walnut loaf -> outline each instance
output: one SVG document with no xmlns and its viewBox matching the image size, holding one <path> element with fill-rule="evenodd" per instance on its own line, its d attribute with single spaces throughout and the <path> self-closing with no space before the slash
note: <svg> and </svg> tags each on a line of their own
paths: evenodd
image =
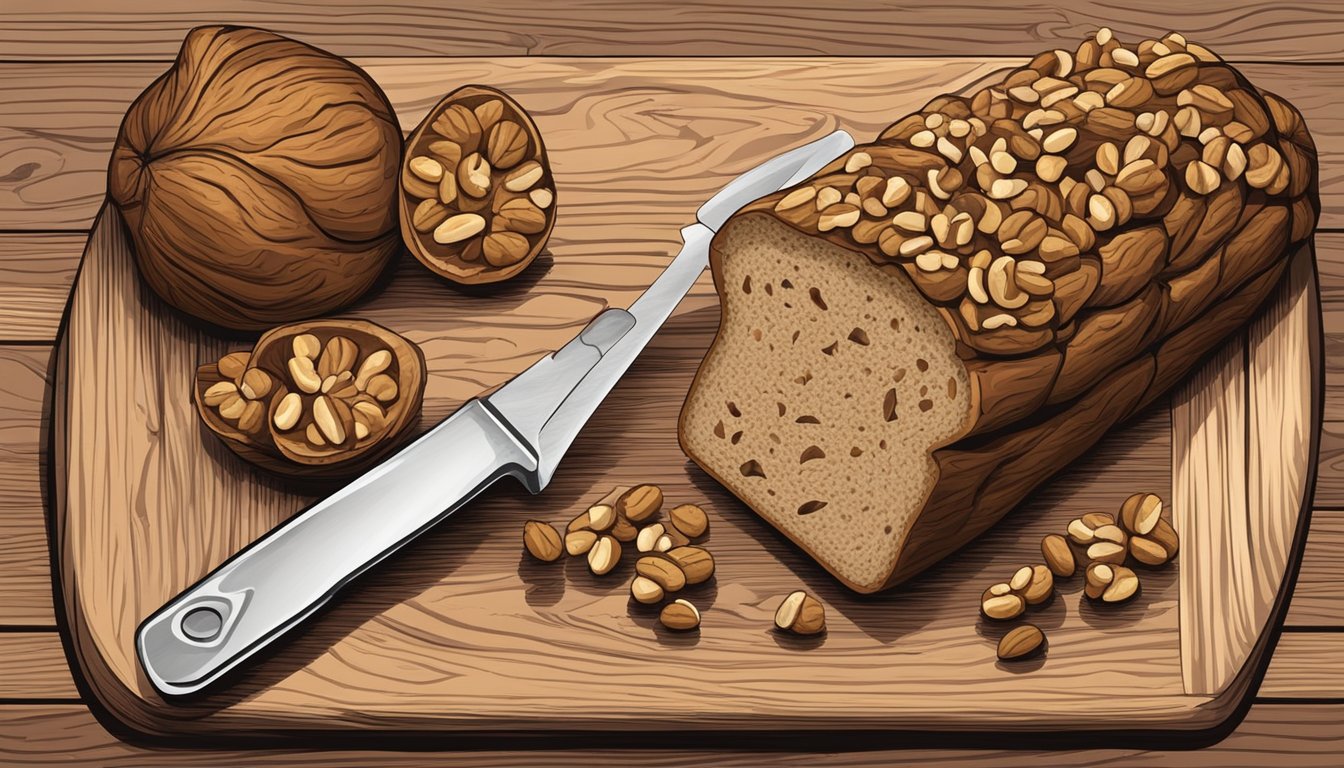
<svg viewBox="0 0 1344 768">
<path fill-rule="evenodd" d="M 1207 49 L 1174 34 L 1126 48 L 1104 29 L 1072 51 L 1050 51 L 967 97 L 942 95 L 802 184 L 758 201 L 730 220 L 713 241 L 710 263 L 724 313 L 719 333 L 700 368 L 681 415 L 680 443 L 693 460 L 854 590 L 867 593 L 890 587 L 929 566 L 988 529 L 1042 481 L 1090 448 L 1106 430 L 1157 398 L 1257 310 L 1283 275 L 1289 249 L 1309 237 L 1317 218 L 1316 153 L 1300 114 L 1283 100 L 1256 88 Z"/>
</svg>

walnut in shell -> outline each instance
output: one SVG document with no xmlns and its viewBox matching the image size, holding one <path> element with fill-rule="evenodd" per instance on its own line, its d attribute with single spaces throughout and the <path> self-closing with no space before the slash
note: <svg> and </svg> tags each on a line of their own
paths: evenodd
<svg viewBox="0 0 1344 768">
<path fill-rule="evenodd" d="M 203 422 L 238 455 L 259 466 L 282 475 L 315 480 L 346 479 L 366 470 L 397 446 L 419 413 L 425 380 L 425 362 L 418 346 L 382 326 L 362 320 L 329 319 L 282 326 L 263 335 L 251 352 L 236 352 L 198 368 L 194 400 Z"/>
<path fill-rule="evenodd" d="M 401 174 L 400 221 L 403 238 L 410 251 L 431 271 L 459 284 L 482 284 L 503 281 L 523 271 L 543 249 L 554 225 L 556 208 L 555 186 L 541 135 L 525 110 L 510 97 L 492 88 L 470 84 L 451 93 L 435 106 L 409 137 Z"/>
<path fill-rule="evenodd" d="M 379 87 L 355 64 L 315 48 L 259 29 L 210 25 L 189 32 L 171 69 L 147 88 L 130 107 L 119 131 L 108 172 L 109 197 L 124 219 L 141 277 L 168 304 L 202 321 L 227 329 L 258 330 L 339 310 L 364 295 L 398 252 L 395 216 L 401 133 L 392 107 Z"/>
</svg>

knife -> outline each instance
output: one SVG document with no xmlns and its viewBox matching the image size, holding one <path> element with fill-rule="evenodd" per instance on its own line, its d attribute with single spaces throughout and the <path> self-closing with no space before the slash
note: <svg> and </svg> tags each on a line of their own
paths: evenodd
<svg viewBox="0 0 1344 768">
<path fill-rule="evenodd" d="M 137 630 L 136 650 L 150 683 L 166 697 L 199 693 L 292 629 L 367 570 L 462 506 L 498 479 L 513 476 L 535 495 L 545 488 L 579 431 L 708 265 L 709 240 L 732 214 L 751 201 L 804 180 L 855 146 L 847 132 L 837 132 L 782 154 L 735 178 L 697 211 L 697 222 L 681 230 L 683 248 L 653 283 L 628 309 L 608 309 L 597 315 L 570 343 L 526 369 L 486 398 L 470 400 L 414 442 L 336 492 L 306 508 L 241 551 L 148 617 Z"/>
</svg>

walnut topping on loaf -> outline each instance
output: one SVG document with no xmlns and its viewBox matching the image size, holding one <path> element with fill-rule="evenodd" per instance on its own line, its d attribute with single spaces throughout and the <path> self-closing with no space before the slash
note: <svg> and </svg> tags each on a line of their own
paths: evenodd
<svg viewBox="0 0 1344 768">
<path fill-rule="evenodd" d="M 1077 310 L 1096 301 L 1077 293 L 1101 290 L 1114 305 L 1130 299 L 1154 276 L 1173 272 L 1165 257 L 1116 261 L 1115 251 L 1162 251 L 1204 208 L 1234 212 L 1255 194 L 1300 196 L 1312 178 L 1306 167 L 1312 147 L 1293 138 L 1301 118 L 1275 98 L 1265 99 L 1209 50 L 1174 33 L 1127 49 L 1104 28 L 1073 51 L 1056 50 L 1038 55 L 1030 63 L 968 97 L 944 96 L 888 128 L 874 145 L 858 148 L 806 184 L 773 199 L 773 212 L 803 230 L 844 235 L 876 256 L 900 264 L 924 295 L 941 306 L 967 349 L 993 355 L 1023 355 L 1070 336 Z M 1128 295 L 1114 287 L 1117 281 L 1136 289 Z"/>
<path fill-rule="evenodd" d="M 869 593 L 898 583 L 955 550 L 1002 517 L 1042 480 L 1087 450 L 1105 431 L 1157 398 L 1256 312 L 1278 283 L 1293 247 L 1311 235 L 1319 208 L 1315 149 L 1300 114 L 1280 98 L 1258 89 L 1209 51 L 1175 33 L 1128 48 L 1104 29 L 1072 51 L 1051 50 L 968 96 L 940 96 L 801 184 L 754 202 L 727 222 L 711 245 L 711 263 L 723 310 L 721 328 L 688 395 L 680 426 L 681 445 L 697 463 L 852 588 Z"/>
</svg>

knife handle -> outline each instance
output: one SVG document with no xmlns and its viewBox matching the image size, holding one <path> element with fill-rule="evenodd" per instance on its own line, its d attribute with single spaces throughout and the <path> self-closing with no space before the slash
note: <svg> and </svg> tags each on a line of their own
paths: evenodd
<svg viewBox="0 0 1344 768">
<path fill-rule="evenodd" d="M 415 442 L 332 495 L 307 508 L 245 548 L 145 620 L 137 631 L 136 650 L 152 685 L 166 697 L 197 692 L 301 622 L 357 576 L 448 515 L 489 485 L 506 475 L 523 478 L 536 471 L 536 457 L 483 401 L 472 400 Z"/>
</svg>

